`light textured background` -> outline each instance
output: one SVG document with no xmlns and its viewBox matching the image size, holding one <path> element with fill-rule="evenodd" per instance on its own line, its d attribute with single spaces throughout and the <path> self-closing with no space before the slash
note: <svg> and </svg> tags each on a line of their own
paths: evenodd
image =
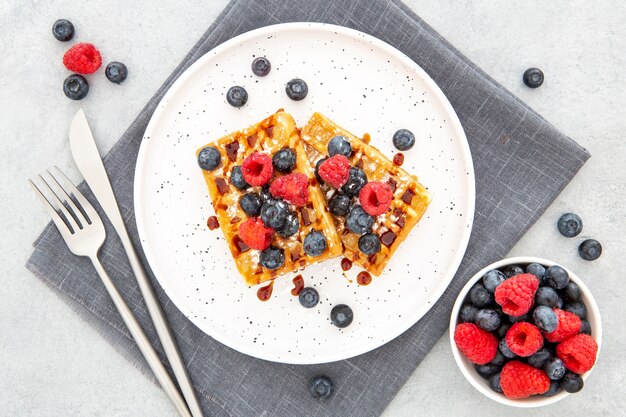
<svg viewBox="0 0 626 417">
<path fill-rule="evenodd" d="M 92 3 L 73 1 L 29 2 L 6 0 L 0 3 L 0 21 L 4 22 L 0 37 L 0 114 L 2 219 L 0 305 L 0 416 L 171 416 L 175 414 L 161 390 L 146 379 L 23 267 L 34 239 L 48 220 L 26 186 L 26 178 L 55 163 L 78 181 L 67 144 L 67 129 L 71 115 L 82 105 L 89 114 L 100 114 L 91 124 L 103 151 L 108 150 L 167 76 L 222 9 L 228 0 L 181 2 L 116 1 Z M 624 142 L 626 94 L 623 72 L 626 65 L 626 9 L 618 0 L 594 4 L 582 1 L 482 1 L 474 4 L 446 1 L 411 0 L 406 3 L 467 56 L 559 128 L 591 151 L 592 158 L 560 197 L 510 254 L 535 255 L 557 260 L 575 270 L 592 289 L 603 314 L 605 337 L 601 358 L 584 391 L 545 411 L 510 410 L 481 396 L 464 380 L 451 357 L 448 336 L 443 337 L 386 411 L 388 416 L 480 415 L 622 415 L 626 407 L 623 391 L 626 369 L 621 352 L 626 343 L 623 327 L 625 286 L 619 272 L 626 270 L 623 252 L 626 245 L 626 146 Z M 70 102 L 62 93 L 61 83 L 67 73 L 60 62 L 67 45 L 54 40 L 49 31 L 53 21 L 63 16 L 73 21 L 77 29 L 76 41 L 90 41 L 99 46 L 104 56 L 127 63 L 131 76 L 122 86 L 112 85 L 100 72 L 90 78 L 91 90 L 87 99 L 79 103 Z M 601 259 L 591 263 L 580 260 L 576 253 L 577 239 L 560 238 L 553 225 L 562 212 L 572 210 L 580 214 L 585 222 L 583 235 L 597 237 L 606 249 Z M 538 91 L 525 88 L 520 81 L 522 71 L 533 64 L 545 71 L 547 81 Z"/>
</svg>

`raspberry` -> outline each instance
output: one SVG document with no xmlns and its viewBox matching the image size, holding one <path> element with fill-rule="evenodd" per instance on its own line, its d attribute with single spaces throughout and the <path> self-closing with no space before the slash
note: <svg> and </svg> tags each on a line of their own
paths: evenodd
<svg viewBox="0 0 626 417">
<path fill-rule="evenodd" d="M 275 231 L 272 228 L 266 227 L 262 220 L 257 217 L 250 218 L 241 224 L 239 228 L 239 234 L 244 243 L 253 249 L 264 250 L 270 246 L 272 237 Z"/>
<path fill-rule="evenodd" d="M 538 351 L 543 346 L 543 337 L 539 329 L 532 324 L 525 322 L 519 322 L 512 325 L 506 333 L 506 342 L 512 352 L 521 357 L 526 357 L 531 355 Z"/>
<path fill-rule="evenodd" d="M 95 72 L 102 65 L 102 59 L 100 53 L 93 44 L 87 43 L 78 43 L 70 48 L 63 56 L 63 65 L 69 70 L 81 74 L 90 74 Z"/>
<path fill-rule="evenodd" d="M 498 341 L 494 335 L 480 328 L 476 325 L 472 323 L 464 323 L 456 326 L 454 336 L 454 341 L 461 352 L 473 363 L 482 365 L 488 363 L 495 358 L 498 347 Z"/>
<path fill-rule="evenodd" d="M 598 350 L 598 346 L 596 342 L 591 336 L 584 334 L 578 334 L 557 345 L 556 350 L 557 355 L 569 370 L 577 374 L 582 374 L 590 370 L 593 366 L 595 362 Z"/>
<path fill-rule="evenodd" d="M 263 153 L 255 152 L 245 158 L 242 164 L 242 173 L 244 178 L 247 183 L 253 186 L 261 186 L 267 184 L 273 176 L 273 166 L 271 157 Z"/>
<path fill-rule="evenodd" d="M 309 191 L 308 187 L 309 183 L 307 176 L 301 173 L 293 173 L 275 179 L 271 184 L 269 190 L 274 197 L 285 199 L 284 200 L 297 206 L 302 206 L 308 203 L 309 199 Z"/>
<path fill-rule="evenodd" d="M 582 324 L 581 319 L 576 315 L 570 312 L 555 308 L 554 311 L 557 317 L 557 328 L 552 332 L 544 334 L 545 339 L 551 342 L 561 342 L 576 334 L 580 331 Z"/>
<path fill-rule="evenodd" d="M 388 184 L 380 182 L 368 182 L 361 190 L 359 196 L 359 200 L 364 210 L 369 214 L 373 216 L 379 215 L 385 212 L 390 207 L 393 196 L 392 190 Z"/>
<path fill-rule="evenodd" d="M 495 300 L 502 308 L 503 312 L 511 316 L 518 317 L 523 315 L 529 311 L 533 303 L 535 294 L 539 286 L 539 281 L 533 274 L 524 273 L 512 277 L 506 280 L 495 289 Z"/>
<path fill-rule="evenodd" d="M 503 368 L 500 375 L 500 385 L 505 396 L 510 399 L 519 399 L 528 397 L 537 394 L 542 394 L 548 391 L 550 384 L 550 380 L 544 372 L 525 363 L 515 360 L 507 363 Z"/>
<path fill-rule="evenodd" d="M 346 183 L 349 177 L 349 172 L 350 168 L 349 161 L 344 155 L 337 154 L 323 161 L 320 166 L 318 172 L 319 176 L 326 182 L 338 189 Z"/>
</svg>

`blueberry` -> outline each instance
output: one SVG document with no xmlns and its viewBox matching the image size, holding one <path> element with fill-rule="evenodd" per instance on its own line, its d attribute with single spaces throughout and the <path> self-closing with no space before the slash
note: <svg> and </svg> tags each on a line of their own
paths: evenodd
<svg viewBox="0 0 626 417">
<path fill-rule="evenodd" d="M 493 365 L 501 366 L 504 364 L 505 360 L 505 358 L 503 354 L 498 350 L 496 353 L 496 355 L 492 361 L 490 362 L 489 363 Z"/>
<path fill-rule="evenodd" d="M 245 180 L 242 173 L 241 166 L 234 166 L 232 169 L 230 178 L 231 182 L 237 189 L 242 190 L 249 188 L 250 186 Z"/>
<path fill-rule="evenodd" d="M 338 194 L 333 195 L 329 201 L 328 205 L 329 207 L 329 211 L 333 214 L 337 216 L 342 216 L 342 217 L 347 215 L 349 211 L 351 200 L 348 196 L 342 194 Z"/>
<path fill-rule="evenodd" d="M 492 331 L 497 330 L 501 323 L 501 319 L 499 315 L 492 309 L 485 308 L 478 311 L 475 317 L 475 323 L 481 328 L 487 331 Z"/>
<path fill-rule="evenodd" d="M 597 259 L 601 256 L 602 252 L 602 248 L 601 243 L 594 239 L 587 239 L 580 244 L 578 248 L 578 252 L 581 257 L 586 260 L 591 261 Z"/>
<path fill-rule="evenodd" d="M 506 278 L 510 278 L 517 275 L 524 273 L 524 269 L 517 265 L 510 265 L 505 267 L 502 271 Z"/>
<path fill-rule="evenodd" d="M 306 308 L 313 308 L 318 304 L 319 300 L 319 295 L 317 290 L 311 287 L 306 287 L 301 290 L 299 297 L 299 301 L 302 306 Z"/>
<path fill-rule="evenodd" d="M 333 307 L 330 314 L 331 322 L 335 326 L 340 328 L 344 328 L 348 326 L 352 323 L 353 319 L 353 313 L 352 309 L 348 306 L 344 304 L 340 304 Z"/>
<path fill-rule="evenodd" d="M 554 357 L 550 357 L 544 364 L 542 368 L 544 372 L 545 372 L 549 379 L 553 380 L 557 380 L 562 379 L 566 372 L 566 367 L 561 359 Z"/>
<path fill-rule="evenodd" d="M 507 343 L 505 338 L 502 338 L 499 343 L 499 351 L 507 358 L 511 359 L 517 356 L 516 355 L 516 354 L 511 351 Z"/>
<path fill-rule="evenodd" d="M 276 230 L 281 237 L 286 238 L 291 237 L 299 231 L 300 225 L 298 217 L 296 213 L 292 211 L 289 211 L 285 219 L 284 225 Z"/>
<path fill-rule="evenodd" d="M 546 270 L 545 279 L 547 284 L 551 287 L 557 289 L 562 289 L 566 287 L 569 283 L 569 276 L 566 270 L 560 266 L 556 265 L 553 265 Z"/>
<path fill-rule="evenodd" d="M 568 371 L 564 376 L 561 382 L 561 387 L 566 391 L 570 393 L 575 393 L 581 391 L 584 385 L 584 382 L 581 376 L 574 373 Z"/>
<path fill-rule="evenodd" d="M 327 146 L 327 150 L 330 157 L 338 154 L 343 155 L 349 158 L 352 153 L 352 147 L 349 141 L 343 136 L 339 135 L 332 138 L 329 142 Z"/>
<path fill-rule="evenodd" d="M 394 133 L 393 138 L 393 144 L 398 150 L 402 151 L 406 151 L 410 149 L 414 146 L 415 142 L 415 138 L 414 134 L 410 131 L 406 129 L 400 129 Z"/>
<path fill-rule="evenodd" d="M 346 219 L 346 224 L 349 230 L 354 233 L 359 234 L 363 234 L 371 231 L 372 227 L 374 223 L 374 217 L 373 217 L 366 213 L 360 205 L 354 205 L 350 211 Z"/>
<path fill-rule="evenodd" d="M 460 317 L 462 322 L 466 322 L 473 323 L 478 310 L 475 306 L 469 303 L 465 303 L 461 308 L 460 313 Z"/>
<path fill-rule="evenodd" d="M 239 86 L 233 86 L 227 91 L 226 96 L 227 101 L 231 106 L 239 108 L 246 104 L 248 97 L 248 93 L 243 87 Z"/>
<path fill-rule="evenodd" d="M 105 70 L 105 74 L 108 80 L 114 83 L 119 84 L 124 81 L 127 77 L 128 73 L 127 67 L 123 63 L 114 61 L 108 64 Z"/>
<path fill-rule="evenodd" d="M 550 381 L 550 385 L 548 391 L 547 391 L 543 394 L 541 394 L 545 397 L 551 397 L 559 393 L 562 389 L 560 385 L 559 381 Z"/>
<path fill-rule="evenodd" d="M 471 289 L 469 293 L 471 301 L 475 306 L 480 308 L 485 307 L 493 303 L 494 299 L 493 295 L 480 283 L 476 283 Z"/>
<path fill-rule="evenodd" d="M 559 231 L 563 236 L 568 237 L 574 237 L 578 235 L 582 231 L 583 225 L 581 218 L 577 215 L 573 213 L 567 213 L 562 215 L 559 219 L 557 223 L 557 227 Z"/>
<path fill-rule="evenodd" d="M 513 316 L 508 316 L 509 322 L 511 323 L 524 322 L 528 322 L 530 318 L 529 314 L 527 313 L 517 317 Z"/>
<path fill-rule="evenodd" d="M 280 150 L 273 155 L 272 162 L 275 169 L 279 171 L 284 173 L 288 173 L 292 171 L 296 164 L 296 154 L 291 148 L 285 148 Z"/>
<path fill-rule="evenodd" d="M 528 364 L 536 368 L 542 368 L 548 359 L 552 358 L 552 353 L 546 348 L 542 348 L 527 358 Z"/>
<path fill-rule="evenodd" d="M 500 383 L 501 373 L 497 373 L 492 376 L 489 379 L 488 384 L 489 382 L 489 387 L 494 391 L 498 393 L 503 393 Z"/>
<path fill-rule="evenodd" d="M 370 233 L 366 233 L 359 238 L 358 244 L 359 250 L 363 253 L 367 255 L 372 255 L 380 252 L 381 248 L 381 243 L 380 239 L 376 234 Z"/>
<path fill-rule="evenodd" d="M 269 185 L 266 185 L 262 187 L 260 194 L 260 196 L 262 204 L 264 204 L 270 201 L 274 201 L 275 200 L 274 198 L 269 191 Z"/>
<path fill-rule="evenodd" d="M 501 369 L 501 367 L 496 365 L 488 364 L 484 364 L 486 365 L 475 365 L 475 368 L 477 372 L 482 378 L 487 379 L 488 379 L 495 374 L 499 373 Z"/>
<path fill-rule="evenodd" d="M 284 225 L 287 216 L 289 212 L 287 204 L 284 201 L 276 199 L 272 199 L 263 203 L 261 210 L 260 216 L 266 226 L 276 229 L 280 228 Z"/>
<path fill-rule="evenodd" d="M 525 85 L 531 88 L 537 88 L 543 84 L 544 78 L 544 74 L 540 69 L 536 68 L 529 68 L 524 72 L 523 77 L 523 81 Z"/>
<path fill-rule="evenodd" d="M 357 167 L 351 167 L 349 171 L 349 177 L 346 183 L 342 186 L 342 190 L 347 196 L 352 197 L 357 196 L 363 187 L 368 181 L 367 177 L 364 171 Z"/>
<path fill-rule="evenodd" d="M 591 335 L 591 328 L 589 322 L 585 320 L 582 320 L 581 328 L 580 329 L 580 333 Z"/>
<path fill-rule="evenodd" d="M 285 258 L 283 249 L 271 246 L 261 252 L 259 258 L 260 264 L 264 267 L 271 270 L 278 269 L 284 264 Z"/>
<path fill-rule="evenodd" d="M 260 77 L 263 77 L 269 74 L 271 67 L 270 61 L 264 57 L 256 57 L 252 62 L 251 67 L 254 74 Z"/>
<path fill-rule="evenodd" d="M 311 230 L 304 240 L 303 245 L 305 253 L 309 255 L 315 257 L 319 256 L 326 251 L 327 247 L 327 241 L 324 235 L 320 232 L 316 230 Z"/>
<path fill-rule="evenodd" d="M 78 74 L 72 74 L 65 79 L 63 85 L 63 91 L 67 97 L 73 100 L 80 100 L 87 96 L 89 89 L 89 85 L 86 79 L 82 76 Z"/>
<path fill-rule="evenodd" d="M 319 169 L 321 165 L 324 161 L 328 159 L 328 158 L 324 157 L 326 158 L 322 158 L 316 162 L 314 173 L 315 171 L 315 175 L 319 183 L 322 184 L 324 183 L 323 179 L 319 176 Z"/>
<path fill-rule="evenodd" d="M 331 379 L 325 376 L 315 376 L 310 382 L 309 391 L 313 398 L 320 399 L 325 399 L 331 396 L 333 391 L 333 383 Z"/>
<path fill-rule="evenodd" d="M 305 81 L 301 79 L 296 78 L 287 82 L 285 89 L 287 96 L 291 99 L 295 101 L 301 101 L 307 96 L 308 92 L 308 87 Z"/>
<path fill-rule="evenodd" d="M 529 273 L 534 275 L 539 279 L 540 283 L 543 282 L 544 277 L 546 269 L 544 266 L 538 263 L 530 263 L 526 268 L 526 273 Z"/>
<path fill-rule="evenodd" d="M 505 281 L 506 278 L 503 273 L 497 270 L 491 270 L 483 275 L 482 280 L 484 287 L 489 291 L 493 293 L 498 285 Z"/>
<path fill-rule="evenodd" d="M 549 333 L 555 330 L 557 326 L 558 322 L 557 316 L 554 311 L 550 307 L 541 305 L 536 308 L 533 312 L 533 323 L 541 330 Z"/>
<path fill-rule="evenodd" d="M 72 39 L 74 35 L 75 31 L 73 24 L 69 20 L 65 19 L 59 19 L 54 22 L 52 29 L 52 33 L 54 37 L 58 40 L 62 42 L 66 42 Z"/>
<path fill-rule="evenodd" d="M 546 306 L 551 308 L 556 307 L 559 299 L 558 293 L 551 287 L 540 287 L 537 291 L 535 297 L 535 303 L 540 306 Z"/>
<path fill-rule="evenodd" d="M 570 281 L 568 285 L 562 290 L 563 297 L 566 302 L 571 303 L 576 302 L 580 300 L 580 296 L 581 294 L 579 286 L 575 283 L 571 281 Z"/>
<path fill-rule="evenodd" d="M 560 296 L 557 301 L 556 308 L 562 309 L 561 308 L 563 307 L 564 303 L 562 298 Z"/>
<path fill-rule="evenodd" d="M 587 310 L 585 304 L 580 301 L 577 302 L 568 304 L 566 304 L 563 308 L 564 310 L 572 313 L 578 316 L 579 318 L 584 319 L 586 318 Z"/>
<path fill-rule="evenodd" d="M 258 216 L 260 214 L 261 206 L 261 200 L 258 194 L 251 192 L 252 193 L 247 193 L 242 196 L 239 200 L 239 205 L 244 212 L 245 212 L 247 216 L 252 217 Z"/>
<path fill-rule="evenodd" d="M 511 326 L 510 324 L 504 323 L 497 329 L 496 334 L 500 339 L 504 338 L 506 335 L 506 334 Z"/>
<path fill-rule="evenodd" d="M 207 171 L 211 171 L 217 169 L 221 164 L 221 156 L 219 151 L 214 147 L 204 147 L 199 153 L 197 159 L 198 164 L 200 168 Z"/>
</svg>

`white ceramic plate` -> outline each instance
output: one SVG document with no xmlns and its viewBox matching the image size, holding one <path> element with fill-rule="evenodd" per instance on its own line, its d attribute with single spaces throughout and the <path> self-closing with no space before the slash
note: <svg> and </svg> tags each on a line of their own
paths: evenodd
<svg viewBox="0 0 626 417">
<path fill-rule="evenodd" d="M 152 271 L 176 306 L 196 325 L 213 338 L 238 351 L 266 360 L 302 364 L 336 361 L 367 352 L 397 337 L 420 319 L 438 299 L 454 276 L 466 248 L 472 225 L 475 195 L 473 166 L 469 149 L 461 124 L 443 93 L 419 66 L 391 46 L 368 35 L 344 27 L 307 23 L 293 23 L 262 28 L 233 38 L 204 55 L 179 78 L 159 104 L 145 132 L 137 163 L 135 179 L 135 211 L 140 238 Z M 249 126 L 282 108 L 290 112 L 301 127 L 316 110 L 326 115 L 358 136 L 370 132 L 373 144 L 390 158 L 395 154 L 391 139 L 396 129 L 407 128 L 416 134 L 416 146 L 405 153 L 404 168 L 418 176 L 431 192 L 434 199 L 423 218 L 391 260 L 386 271 L 368 286 L 359 286 L 354 279 L 359 271 L 356 266 L 343 275 L 339 258 L 303 270 L 305 285 L 317 288 L 322 299 L 317 307 L 305 310 L 290 293 L 294 274 L 276 279 L 272 298 L 265 303 L 257 300 L 257 288 L 248 288 L 239 275 L 220 230 L 209 231 L 206 223 L 213 210 L 195 155 L 195 149 L 228 133 Z M 329 314 L 333 304 L 346 303 L 354 309 L 355 321 L 342 331 L 330 324 Z M 284 83 L 296 77 L 304 79 L 310 88 L 307 98 L 297 103 L 285 95 Z M 242 85 L 249 93 L 248 103 L 239 110 L 228 105 L 224 93 L 233 85 Z M 267 56 L 273 66 L 269 75 L 260 79 L 252 74 L 250 66 L 254 56 Z"/>
</svg>

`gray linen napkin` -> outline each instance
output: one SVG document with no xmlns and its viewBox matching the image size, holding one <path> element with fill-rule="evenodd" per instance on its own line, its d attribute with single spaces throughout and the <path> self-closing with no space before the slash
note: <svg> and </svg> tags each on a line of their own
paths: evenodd
<svg viewBox="0 0 626 417">
<path fill-rule="evenodd" d="M 318 21 L 348 26 L 371 34 L 395 46 L 424 68 L 443 90 L 458 114 L 469 140 L 475 166 L 477 191 L 475 222 L 471 240 L 460 269 L 446 292 L 426 316 L 400 337 L 374 351 L 348 360 L 322 365 L 303 366 L 285 365 L 259 360 L 236 352 L 205 335 L 182 315 L 153 280 L 207 414 L 214 416 L 290 415 L 345 416 L 375 416 L 380 414 L 446 329 L 448 316 L 457 294 L 468 278 L 483 266 L 504 256 L 554 199 L 590 156 L 586 151 L 556 129 L 470 62 L 399 1 L 371 0 L 345 0 L 329 2 L 300 0 L 233 0 L 149 102 L 104 160 L 129 231 L 138 247 L 138 240 L 133 210 L 133 182 L 135 161 L 144 130 L 160 98 L 182 72 L 200 56 L 231 37 L 261 26 L 292 21 Z M 35 244 L 35 251 L 26 266 L 88 320 L 133 363 L 145 370 L 146 366 L 89 262 L 71 255 L 53 226 L 49 225 Z M 102 261 L 156 346 L 161 351 L 120 243 L 107 222 L 108 240 L 101 253 Z M 335 381 L 336 393 L 327 401 L 313 400 L 307 391 L 307 380 L 318 373 L 328 374 Z"/>
</svg>

